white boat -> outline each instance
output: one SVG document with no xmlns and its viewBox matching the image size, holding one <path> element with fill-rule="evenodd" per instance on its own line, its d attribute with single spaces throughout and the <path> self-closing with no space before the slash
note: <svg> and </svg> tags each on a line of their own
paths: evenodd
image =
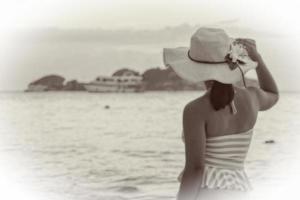
<svg viewBox="0 0 300 200">
<path fill-rule="evenodd" d="M 84 85 L 85 89 L 89 92 L 139 92 L 143 91 L 143 85 L 142 76 L 127 72 L 128 73 L 124 73 L 120 76 L 99 76 L 93 81 Z"/>
</svg>

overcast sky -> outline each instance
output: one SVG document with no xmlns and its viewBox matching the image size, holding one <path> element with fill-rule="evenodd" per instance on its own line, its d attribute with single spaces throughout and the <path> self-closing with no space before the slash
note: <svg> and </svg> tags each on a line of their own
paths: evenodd
<svg viewBox="0 0 300 200">
<path fill-rule="evenodd" d="M 161 52 L 163 47 L 187 46 L 191 34 L 201 25 L 223 27 L 232 37 L 251 37 L 257 40 L 259 49 L 264 56 L 279 83 L 282 90 L 297 90 L 299 69 L 296 62 L 300 51 L 299 44 L 300 27 L 297 21 L 300 17 L 298 10 L 299 6 L 291 0 L 278 3 L 271 1 L 234 1 L 208 0 L 204 1 L 196 0 L 153 0 L 149 1 L 135 0 L 38 0 L 11 0 L 0 4 L 0 74 L 0 90 L 24 89 L 29 82 L 42 76 L 51 73 L 60 74 L 69 79 L 75 78 L 81 81 L 89 81 L 101 74 L 109 75 L 115 70 L 122 67 L 132 68 L 142 72 L 147 68 L 159 66 L 163 68 Z"/>
</svg>

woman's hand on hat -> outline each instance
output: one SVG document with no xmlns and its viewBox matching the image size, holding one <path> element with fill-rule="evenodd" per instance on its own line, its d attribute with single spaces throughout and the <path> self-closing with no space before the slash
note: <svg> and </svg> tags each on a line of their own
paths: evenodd
<svg viewBox="0 0 300 200">
<path fill-rule="evenodd" d="M 258 61 L 260 59 L 260 55 L 257 50 L 256 45 L 256 44 L 255 40 L 246 38 L 239 38 L 235 40 L 237 41 L 237 42 L 243 45 L 246 49 L 250 58 L 255 61 Z"/>
</svg>

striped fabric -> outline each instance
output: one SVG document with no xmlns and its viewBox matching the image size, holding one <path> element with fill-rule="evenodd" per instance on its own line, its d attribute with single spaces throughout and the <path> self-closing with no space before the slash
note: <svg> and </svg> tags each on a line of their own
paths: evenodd
<svg viewBox="0 0 300 200">
<path fill-rule="evenodd" d="M 201 184 L 202 188 L 216 189 L 235 190 L 246 191 L 252 189 L 247 176 L 244 170 L 244 161 L 246 157 L 249 147 L 253 131 L 252 129 L 243 133 L 227 135 L 222 136 L 210 137 L 206 139 L 205 165 Z M 179 182 L 181 180 L 182 172 L 178 178 Z"/>
</svg>

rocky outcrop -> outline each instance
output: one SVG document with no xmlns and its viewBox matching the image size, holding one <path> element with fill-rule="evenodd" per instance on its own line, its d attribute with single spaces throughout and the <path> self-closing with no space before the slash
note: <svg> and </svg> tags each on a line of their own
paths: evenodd
<svg viewBox="0 0 300 200">
<path fill-rule="evenodd" d="M 84 91 L 86 90 L 84 86 L 84 83 L 81 83 L 76 80 L 72 80 L 67 82 L 66 83 L 63 88 L 63 90 L 70 91 Z"/>
<path fill-rule="evenodd" d="M 47 75 L 37 80 L 32 82 L 28 85 L 28 89 L 25 91 L 45 91 L 62 90 L 64 86 L 63 83 L 65 79 L 64 77 L 57 75 Z"/>
<path fill-rule="evenodd" d="M 143 76 L 143 80 L 145 85 L 145 90 L 199 90 L 204 89 L 203 84 L 194 84 L 186 81 L 180 78 L 171 68 L 162 69 L 158 67 L 156 68 L 152 68 L 145 71 L 142 76 Z"/>
</svg>

